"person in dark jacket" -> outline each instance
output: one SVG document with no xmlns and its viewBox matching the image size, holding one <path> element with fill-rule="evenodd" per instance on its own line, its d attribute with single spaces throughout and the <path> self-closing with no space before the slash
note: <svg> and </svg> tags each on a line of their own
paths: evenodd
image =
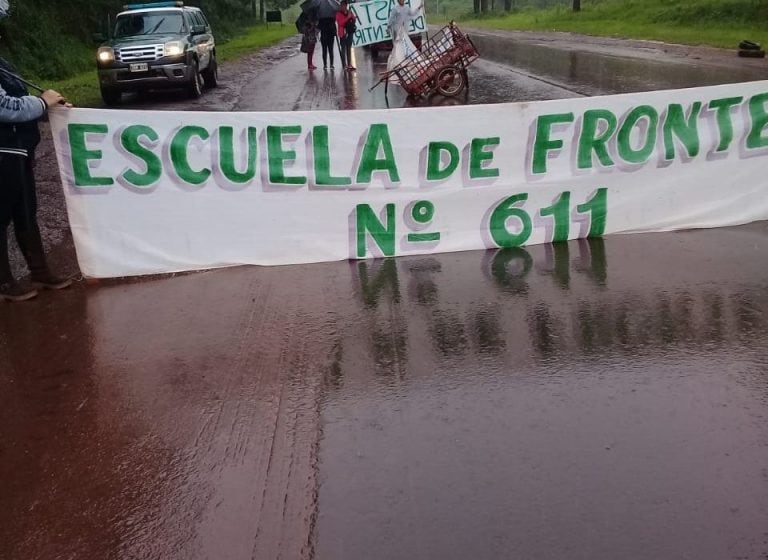
<svg viewBox="0 0 768 560">
<path fill-rule="evenodd" d="M 67 103 L 60 94 L 52 90 L 44 91 L 40 97 L 30 96 L 24 84 L 14 77 L 13 68 L 5 61 L 0 58 L 0 300 L 17 301 L 27 300 L 37 295 L 37 289 L 23 287 L 13 278 L 8 255 L 8 226 L 13 223 L 16 240 L 29 267 L 33 286 L 48 289 L 62 289 L 70 285 L 72 280 L 55 276 L 48 267 L 36 215 L 37 211 L 36 188 L 34 173 L 35 150 L 40 140 L 38 121 L 51 106 Z"/>
<path fill-rule="evenodd" d="M 328 63 L 330 60 L 330 68 L 334 69 L 334 44 L 336 37 L 336 13 L 340 6 L 339 0 L 315 0 L 314 6 L 317 11 L 320 31 L 320 38 L 322 50 L 322 56 L 324 68 L 328 68 Z"/>
<path fill-rule="evenodd" d="M 313 70 L 317 68 L 313 63 L 313 56 L 317 40 L 318 27 L 318 23 L 316 10 L 311 7 L 304 11 L 299 18 L 302 36 L 300 50 L 307 54 L 307 60 L 308 70 Z"/>
</svg>

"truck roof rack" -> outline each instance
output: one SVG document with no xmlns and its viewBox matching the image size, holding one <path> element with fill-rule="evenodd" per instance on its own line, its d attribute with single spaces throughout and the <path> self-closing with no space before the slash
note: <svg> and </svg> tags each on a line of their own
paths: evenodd
<svg viewBox="0 0 768 560">
<path fill-rule="evenodd" d="M 124 10 L 137 10 L 151 8 L 176 7 L 183 7 L 184 4 L 182 0 L 173 0 L 169 1 L 151 2 L 146 3 L 128 4 L 124 5 Z"/>
</svg>

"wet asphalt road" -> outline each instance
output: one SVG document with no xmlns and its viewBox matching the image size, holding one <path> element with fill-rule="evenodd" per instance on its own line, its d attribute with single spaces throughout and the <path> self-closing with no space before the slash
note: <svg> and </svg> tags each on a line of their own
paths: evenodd
<svg viewBox="0 0 768 560">
<path fill-rule="evenodd" d="M 606 39 L 576 48 L 572 38 L 556 36 L 545 43 L 537 37 L 509 38 L 509 34 L 472 30 L 471 36 L 482 57 L 469 68 L 470 88 L 458 98 L 433 97 L 429 99 L 409 99 L 399 87 L 389 87 L 385 95 L 384 83 L 369 91 L 379 81 L 380 73 L 386 70 L 386 54 L 373 59 L 365 49 L 354 49 L 357 72 L 348 73 L 340 69 L 337 56 L 336 69 L 323 70 L 318 46 L 314 58 L 318 70 L 307 72 L 305 56 L 294 56 L 262 72 L 241 89 L 235 109 L 249 111 L 333 110 L 398 108 L 530 101 L 692 87 L 766 79 L 768 67 L 763 61 L 739 59 L 714 49 L 689 52 L 652 43 L 629 43 Z"/>
<path fill-rule="evenodd" d="M 248 267 L 78 287 L 0 310 L 0 558 L 359 559 L 391 558 L 765 559 L 768 549 L 768 266 L 768 223 L 737 228 L 613 237 L 506 251 L 469 252 L 421 257 L 266 268 Z M 355 75 L 317 71 L 310 77 L 292 44 L 273 50 L 271 63 L 246 69 L 190 107 L 242 110 L 345 109 L 384 107 L 383 87 L 368 95 L 377 65 L 360 52 Z M 681 86 L 681 61 L 665 74 L 659 57 L 600 77 L 569 71 L 547 50 L 539 76 L 521 62 L 511 67 L 492 54 L 472 68 L 468 103 L 549 98 Z M 759 72 L 722 66 L 691 71 L 688 85 L 734 81 L 735 72 Z M 579 68 L 600 68 L 618 58 L 615 52 L 583 54 Z M 170 108 L 178 103 L 170 95 L 128 101 L 129 107 Z M 415 105 L 390 88 L 389 106 Z"/>
</svg>

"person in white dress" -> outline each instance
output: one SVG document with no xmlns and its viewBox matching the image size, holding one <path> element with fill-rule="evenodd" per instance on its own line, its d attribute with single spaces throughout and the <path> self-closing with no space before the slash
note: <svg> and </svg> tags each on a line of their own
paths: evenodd
<svg viewBox="0 0 768 560">
<path fill-rule="evenodd" d="M 387 70 L 390 71 L 401 63 L 407 57 L 417 50 L 410 38 L 408 34 L 408 29 L 410 20 L 418 16 L 422 8 L 422 3 L 415 7 L 405 5 L 405 0 L 397 0 L 397 5 L 393 7 L 389 18 L 388 25 L 393 45 L 387 64 Z M 398 82 L 397 76 L 393 74 L 389 79 L 393 82 Z"/>
</svg>

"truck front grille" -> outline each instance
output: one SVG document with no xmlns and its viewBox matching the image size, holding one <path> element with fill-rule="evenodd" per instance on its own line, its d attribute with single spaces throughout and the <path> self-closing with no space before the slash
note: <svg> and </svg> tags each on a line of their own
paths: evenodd
<svg viewBox="0 0 768 560">
<path fill-rule="evenodd" d="M 116 50 L 115 57 L 118 62 L 128 62 L 151 61 L 159 60 L 164 54 L 164 44 L 156 44 L 154 45 L 146 45 L 122 47 Z"/>
</svg>

